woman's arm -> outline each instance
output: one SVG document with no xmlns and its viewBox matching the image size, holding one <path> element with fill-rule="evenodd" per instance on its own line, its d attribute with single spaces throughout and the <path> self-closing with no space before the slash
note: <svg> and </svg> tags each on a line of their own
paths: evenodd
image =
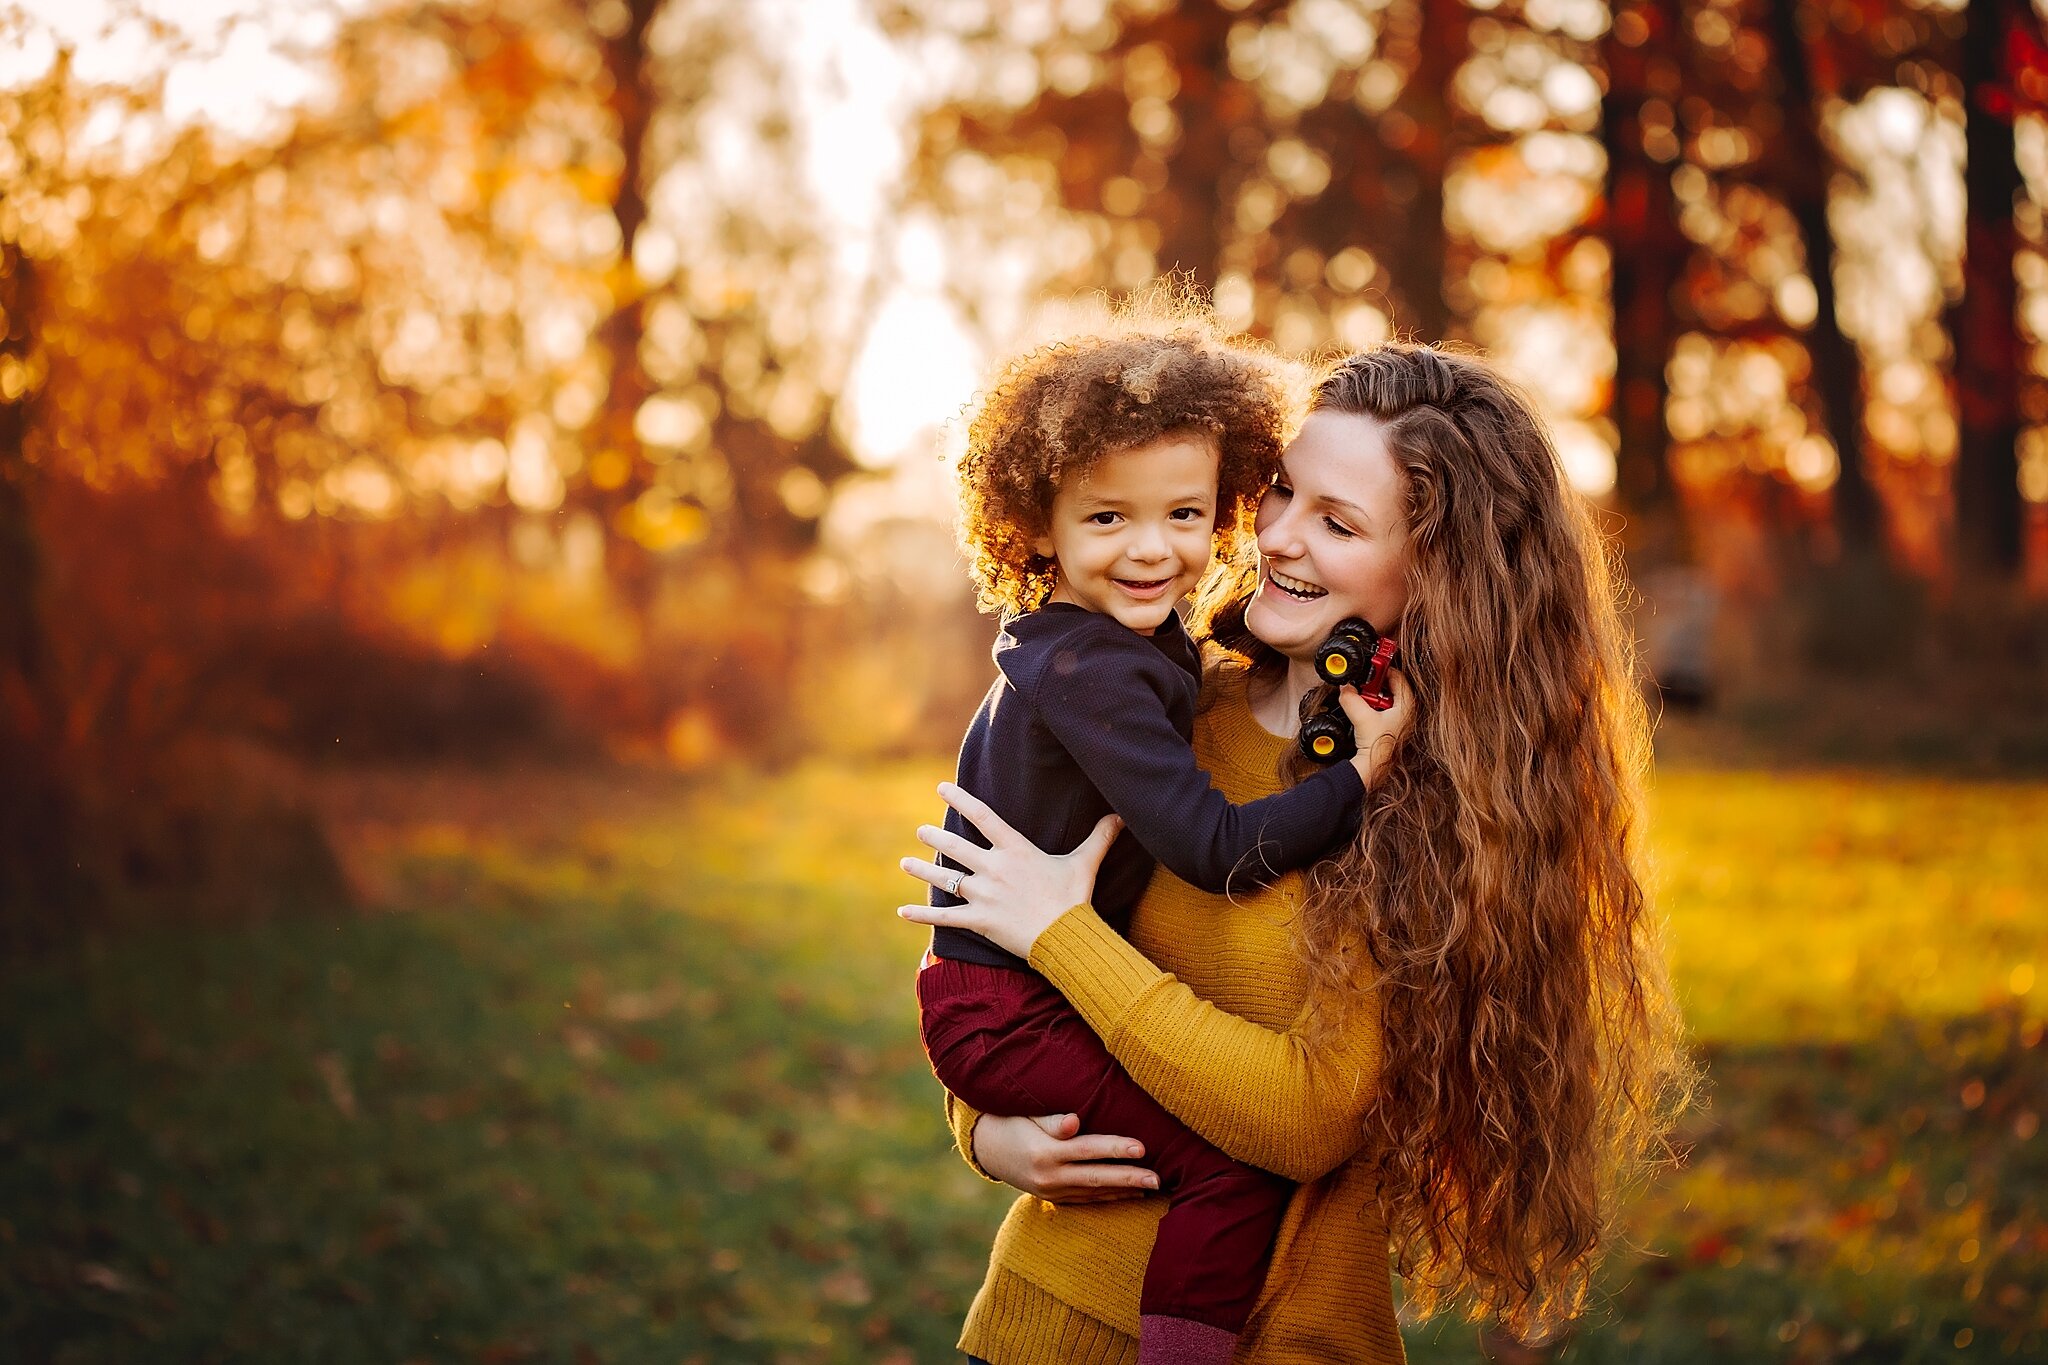
<svg viewBox="0 0 2048 1365">
<path fill-rule="evenodd" d="M 983 1166 L 976 1153 L 975 1136 L 978 1122 L 985 1116 L 947 1090 L 944 1094 L 944 1106 L 948 1126 L 954 1137 L 956 1149 L 968 1165 L 978 1176 L 992 1183 L 1006 1183 Z"/>
<path fill-rule="evenodd" d="M 1368 997 L 1312 1044 L 1306 1012 L 1284 1031 L 1263 1027 L 1205 1001 L 1171 974 L 1162 971 L 1086 906 L 1076 906 L 1039 935 L 1029 962 L 1065 994 L 1135 1081 L 1197 1133 L 1231 1156 L 1302 1183 L 1319 1178 L 1353 1155 L 1362 1140 L 1364 1111 L 1373 1098 L 1379 1072 L 1380 1040 L 1376 1002 Z"/>
<path fill-rule="evenodd" d="M 949 783 L 941 785 L 940 795 L 992 841 L 986 849 L 936 827 L 921 827 L 919 837 L 972 870 L 962 883 L 960 906 L 900 906 L 899 914 L 915 922 L 970 928 L 1029 961 L 1063 991 L 1134 1079 L 1181 1120 L 1231 1156 L 1301 1182 L 1318 1178 L 1353 1154 L 1362 1136 L 1361 1118 L 1378 1079 L 1378 1014 L 1365 999 L 1315 1047 L 1308 1042 L 1305 1016 L 1284 1032 L 1268 1029 L 1215 1007 L 1153 964 L 1084 905 L 1097 867 L 1117 828 L 1110 816 L 1070 855 L 1049 855 L 1034 847 L 978 799 Z M 903 868 L 933 885 L 953 874 L 925 860 L 904 859 Z"/>
<path fill-rule="evenodd" d="M 949 1093 L 946 1100 L 948 1120 L 960 1152 L 977 1175 L 1042 1199 L 1065 1204 L 1115 1201 L 1140 1197 L 1158 1188 L 1157 1174 L 1133 1161 L 1142 1156 L 1142 1146 L 1134 1139 L 1115 1135 L 1082 1133 L 1078 1117 L 1072 1114 L 1020 1117 L 980 1114 Z"/>
</svg>

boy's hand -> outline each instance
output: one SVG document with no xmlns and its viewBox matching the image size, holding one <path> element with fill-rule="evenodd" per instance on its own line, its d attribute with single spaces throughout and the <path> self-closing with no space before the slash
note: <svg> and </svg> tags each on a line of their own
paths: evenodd
<svg viewBox="0 0 2048 1365">
<path fill-rule="evenodd" d="M 1393 704 L 1384 710 L 1373 709 L 1355 687 L 1341 686 L 1338 690 L 1339 702 L 1352 725 L 1358 753 L 1349 761 L 1357 768 L 1367 788 L 1372 788 L 1390 760 L 1400 738 L 1408 729 L 1413 717 L 1413 696 L 1402 670 L 1390 667 L 1386 676 Z"/>
</svg>

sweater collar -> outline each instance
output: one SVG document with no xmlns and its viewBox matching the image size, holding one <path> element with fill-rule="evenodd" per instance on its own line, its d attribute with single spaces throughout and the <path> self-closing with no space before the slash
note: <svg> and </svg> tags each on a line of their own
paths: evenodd
<svg viewBox="0 0 2048 1365">
<path fill-rule="evenodd" d="M 1032 639 L 1042 632 L 1057 631 L 1072 624 L 1072 617 L 1101 615 L 1077 604 L 1065 602 L 1051 602 L 1008 618 L 1003 623 L 994 647 L 995 654 Z M 1178 611 L 1173 611 L 1152 636 L 1137 636 L 1149 640 L 1170 658 L 1196 672 L 1198 665 L 1198 652 Z"/>
<path fill-rule="evenodd" d="M 1211 769 L 1227 766 L 1249 776 L 1267 780 L 1286 762 L 1296 743 L 1292 737 L 1276 735 L 1264 728 L 1253 714 L 1248 694 L 1249 666 L 1239 659 L 1229 657 L 1218 660 L 1205 671 L 1205 694 L 1197 723 L 1208 726 L 1215 740 Z"/>
</svg>

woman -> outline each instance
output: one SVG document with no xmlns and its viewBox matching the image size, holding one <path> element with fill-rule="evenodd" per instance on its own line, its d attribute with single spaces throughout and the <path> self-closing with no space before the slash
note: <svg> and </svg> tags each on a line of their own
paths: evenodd
<svg viewBox="0 0 2048 1365">
<path fill-rule="evenodd" d="M 1193 624 L 1213 642 L 1195 748 L 1227 797 L 1243 802 L 1301 772 L 1291 746 L 1319 644 L 1342 619 L 1360 616 L 1400 638 L 1414 720 L 1375 739 L 1390 750 L 1355 846 L 1235 904 L 1156 876 L 1122 940 L 1084 904 L 1112 825 L 1063 858 L 1030 847 L 963 792 L 947 798 L 994 843 L 987 851 L 928 826 L 919 837 L 971 869 L 960 906 L 903 908 L 907 919 L 974 929 L 1028 960 L 1074 1003 L 1123 1067 L 1176 1116 L 1228 1154 L 1300 1182 L 1238 1358 L 1259 1364 L 1402 1360 L 1386 1250 L 1396 1249 L 1411 1313 L 1425 1316 L 1455 1303 L 1526 1338 L 1552 1331 L 1580 1310 L 1624 1180 L 1654 1156 L 1693 1083 L 1639 874 L 1639 788 L 1648 735 L 1601 543 L 1530 406 L 1479 362 L 1425 348 L 1392 346 L 1346 359 L 1326 377 L 1258 512 L 1257 559 L 1211 581 L 1199 598 Z M 1135 1359 L 1136 1293 L 1160 1200 L 1050 1203 L 1021 1198 L 1003 1226 L 960 1345 L 1000 1365 Z M 957 1136 L 979 1168 L 1038 1194 L 1075 1193 L 1084 1179 L 1067 1158 L 1130 1153 L 1113 1135 L 1062 1146 L 1058 1121 L 977 1115 L 951 1104 Z M 1094 1193 L 1132 1193 L 1138 1168 L 1103 1166 Z M 928 882 L 942 875 L 932 863 L 905 861 Z"/>
</svg>

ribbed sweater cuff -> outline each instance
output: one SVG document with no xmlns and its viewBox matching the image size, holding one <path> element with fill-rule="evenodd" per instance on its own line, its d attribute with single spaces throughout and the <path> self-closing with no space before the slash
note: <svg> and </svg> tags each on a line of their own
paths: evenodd
<svg viewBox="0 0 2048 1365">
<path fill-rule="evenodd" d="M 1068 910 L 1039 936 L 1031 949 L 1030 964 L 1060 990 L 1106 1044 L 1113 1041 L 1145 992 L 1170 978 L 1121 935 L 1112 930 L 1089 905 L 1079 905 Z"/>
<path fill-rule="evenodd" d="M 973 1137 L 975 1126 L 982 1114 L 947 1091 L 945 1098 L 946 1118 L 955 1138 L 956 1147 L 972 1171 L 982 1179 L 994 1184 L 1003 1184 L 982 1167 L 975 1154 Z"/>
</svg>

